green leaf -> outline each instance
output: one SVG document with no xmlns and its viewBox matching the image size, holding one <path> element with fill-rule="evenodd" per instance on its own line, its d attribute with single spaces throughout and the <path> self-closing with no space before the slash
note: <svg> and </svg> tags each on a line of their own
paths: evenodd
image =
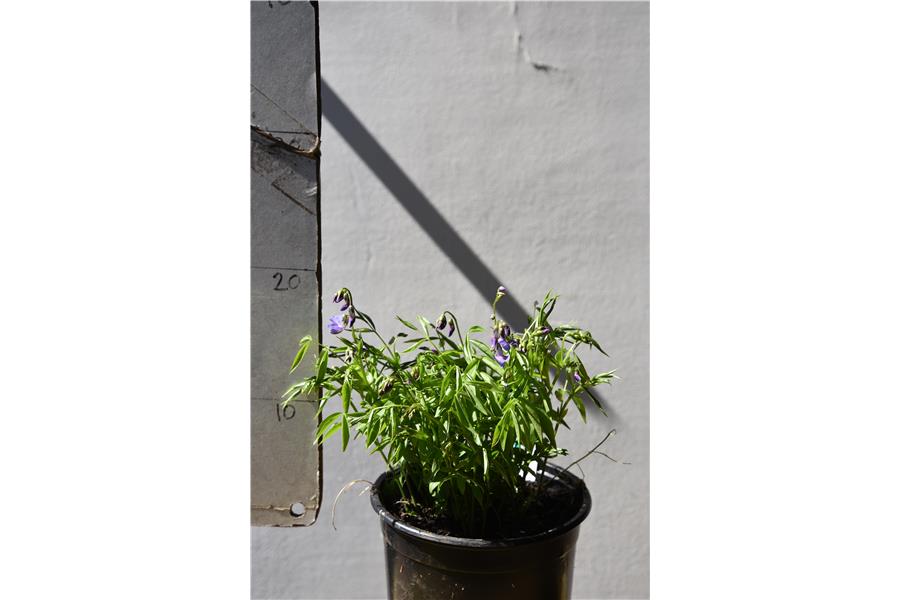
<svg viewBox="0 0 900 600">
<path fill-rule="evenodd" d="M 375 410 L 370 410 L 368 414 L 366 423 L 365 427 L 366 437 L 366 443 L 367 447 L 372 445 L 376 437 L 377 433 L 377 428 L 373 426 L 373 420 L 376 414 Z"/>
<path fill-rule="evenodd" d="M 342 415 L 341 425 L 342 433 L 342 451 L 345 451 L 349 441 L 350 433 L 349 428 L 349 424 L 346 415 Z"/>
<path fill-rule="evenodd" d="M 417 318 L 422 327 L 423 332 L 426 337 L 430 337 L 429 328 L 433 326 L 431 324 L 428 320 L 421 316 L 418 316 Z"/>
<path fill-rule="evenodd" d="M 513 408 L 509 414 L 512 421 L 517 441 L 523 443 L 528 440 L 524 440 L 522 434 L 516 413 L 515 408 Z"/>
<path fill-rule="evenodd" d="M 477 409 L 485 415 L 490 415 L 490 412 L 486 408 L 479 397 L 480 396 L 476 393 L 469 392 Z"/>
<path fill-rule="evenodd" d="M 317 428 L 315 437 L 320 443 L 325 441 L 336 429 L 341 424 L 335 424 L 335 422 L 341 415 L 341 413 L 333 413 L 321 421 Z"/>
<path fill-rule="evenodd" d="M 404 319 L 399 316 L 396 316 L 397 320 L 398 320 L 404 325 L 412 330 L 417 330 L 417 328 L 410 322 Z"/>
<path fill-rule="evenodd" d="M 401 353 L 408 353 L 414 351 L 427 342 L 427 338 L 415 338 L 408 340 L 404 341 L 404 344 L 410 344 L 407 348 L 401 351 Z"/>
<path fill-rule="evenodd" d="M 586 422 L 586 414 L 585 407 L 582 400 L 578 394 L 572 394 L 571 399 L 575 404 L 582 418 L 583 422 Z"/>
<path fill-rule="evenodd" d="M 323 351 L 318 360 L 318 367 L 316 377 L 317 382 L 320 384 L 324 382 L 325 377 L 327 370 L 328 359 L 329 353 L 329 348 L 326 346 Z"/>
<path fill-rule="evenodd" d="M 354 307 L 357 316 L 366 323 L 372 328 L 373 331 L 377 329 L 373 321 L 370 316 Z"/>
<path fill-rule="evenodd" d="M 483 357 L 479 357 L 480 361 L 484 364 L 490 369 L 493 370 L 502 375 L 504 372 L 503 368 L 498 365 L 497 361 L 493 357 L 489 358 Z"/>
<path fill-rule="evenodd" d="M 345 378 L 341 390 L 342 404 L 342 408 L 345 413 L 349 411 L 351 395 L 351 389 L 350 378 L 349 373 Z"/>
<path fill-rule="evenodd" d="M 306 353 L 312 341 L 312 337 L 308 335 L 302 338 L 299 343 L 299 349 L 291 365 L 290 371 L 292 374 L 302 360 Z"/>
<path fill-rule="evenodd" d="M 443 400 L 447 394 L 450 389 L 456 370 L 455 366 L 454 368 L 448 369 L 442 381 L 439 396 L 439 398 Z"/>
<path fill-rule="evenodd" d="M 498 422 L 494 429 L 492 437 L 492 447 L 498 445 L 502 448 L 504 447 L 508 428 L 507 419 L 507 415 L 505 412 Z"/>
<path fill-rule="evenodd" d="M 589 343 L 599 351 L 603 354 L 608 357 L 609 356 L 591 336 L 589 339 Z"/>
</svg>

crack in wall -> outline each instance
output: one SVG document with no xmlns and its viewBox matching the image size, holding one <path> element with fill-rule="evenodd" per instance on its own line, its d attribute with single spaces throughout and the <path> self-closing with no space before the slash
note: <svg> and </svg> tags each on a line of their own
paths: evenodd
<svg viewBox="0 0 900 600">
<path fill-rule="evenodd" d="M 511 2 L 511 13 L 514 23 L 514 48 L 519 56 L 520 56 L 532 67 L 536 70 L 543 72 L 564 71 L 563 68 L 546 62 L 538 61 L 533 59 L 524 43 L 524 37 L 520 29 L 517 16 L 518 10 L 517 2 Z"/>
</svg>

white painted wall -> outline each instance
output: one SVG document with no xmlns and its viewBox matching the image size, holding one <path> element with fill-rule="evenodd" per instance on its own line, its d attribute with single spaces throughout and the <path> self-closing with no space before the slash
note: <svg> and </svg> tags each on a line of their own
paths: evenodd
<svg viewBox="0 0 900 600">
<path fill-rule="evenodd" d="M 582 462 L 595 507 L 580 531 L 574 598 L 646 598 L 649 594 L 648 501 L 648 3 L 389 3 L 322 3 L 320 11 L 322 77 L 472 249 L 526 307 L 550 288 L 562 295 L 555 316 L 590 328 L 612 356 L 587 355 L 589 368 L 617 368 L 622 379 L 603 391 L 612 412 L 610 421 L 596 414 L 561 440 L 575 456 L 586 451 L 614 426 L 619 434 L 607 444 L 606 451 L 631 465 L 619 465 L 598 457 Z M 490 305 L 385 188 L 329 122 L 326 103 L 322 147 L 322 258 L 325 295 L 345 285 L 353 290 L 357 304 L 386 327 L 395 314 L 434 317 L 443 308 L 453 309 L 464 323 L 487 321 Z M 366 496 L 344 495 L 336 511 L 337 532 L 331 528 L 329 507 L 341 485 L 355 478 L 375 479 L 383 466 L 358 446 L 343 454 L 332 444 L 324 452 L 324 506 L 318 522 L 307 529 L 253 529 L 253 595 L 262 598 L 384 598 L 385 590 L 382 545 L 377 521 Z"/>
</svg>

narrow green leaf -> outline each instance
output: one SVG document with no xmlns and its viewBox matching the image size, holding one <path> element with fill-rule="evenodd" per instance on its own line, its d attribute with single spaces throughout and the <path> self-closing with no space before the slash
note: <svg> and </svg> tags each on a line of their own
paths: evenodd
<svg viewBox="0 0 900 600">
<path fill-rule="evenodd" d="M 376 437 L 377 432 L 377 428 L 373 426 L 373 420 L 376 414 L 377 414 L 375 410 L 370 410 L 367 418 L 365 427 L 366 437 L 366 443 L 367 447 L 371 446 L 374 441 Z"/>
<path fill-rule="evenodd" d="M 350 434 L 349 425 L 346 415 L 342 415 L 341 425 L 342 431 L 342 451 L 345 451 L 349 441 Z"/>
<path fill-rule="evenodd" d="M 342 408 L 345 413 L 349 411 L 351 395 L 351 389 L 350 378 L 349 373 L 344 380 L 341 390 L 342 404 Z"/>
<path fill-rule="evenodd" d="M 516 441 L 523 443 L 527 441 L 523 439 L 523 437 L 516 413 L 515 407 L 509 413 L 513 426 L 514 431 L 516 436 Z"/>
<path fill-rule="evenodd" d="M 323 383 L 326 376 L 329 353 L 329 348 L 326 346 L 319 357 L 318 361 L 318 365 L 316 379 L 319 384 Z"/>
<path fill-rule="evenodd" d="M 414 331 L 418 329 L 410 322 L 404 319 L 399 316 L 396 316 L 397 320 L 398 320 L 404 325 L 410 329 Z"/>
<path fill-rule="evenodd" d="M 586 414 L 585 407 L 582 400 L 578 394 L 572 394 L 571 398 L 575 404 L 581 416 L 583 421 L 586 422 Z"/>
<path fill-rule="evenodd" d="M 341 413 L 333 413 L 321 421 L 317 428 L 315 438 L 321 442 L 327 439 L 329 429 L 341 415 Z"/>
<path fill-rule="evenodd" d="M 608 357 L 609 356 L 592 337 L 589 339 L 589 343 L 599 351 L 603 354 Z"/>
<path fill-rule="evenodd" d="M 430 338 L 429 329 L 432 325 L 428 320 L 421 316 L 418 316 L 417 318 L 422 327 L 422 331 L 423 331 L 426 338 Z"/>
<path fill-rule="evenodd" d="M 291 365 L 290 371 L 292 374 L 302 360 L 306 353 L 312 341 L 312 337 L 308 335 L 300 339 L 299 345 L 299 349 Z"/>
</svg>

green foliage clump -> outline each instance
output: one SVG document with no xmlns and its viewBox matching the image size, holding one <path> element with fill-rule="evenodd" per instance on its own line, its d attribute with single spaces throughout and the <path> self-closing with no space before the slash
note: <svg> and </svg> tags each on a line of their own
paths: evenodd
<svg viewBox="0 0 900 600">
<path fill-rule="evenodd" d="M 329 330 L 337 336 L 337 345 L 322 345 L 315 362 L 315 373 L 292 386 L 285 394 L 285 404 L 320 389 L 319 414 L 323 414 L 331 399 L 340 399 L 340 408 L 322 417 L 315 436 L 319 444 L 339 432 L 344 450 L 352 437 L 361 438 L 372 453 L 378 452 L 395 475 L 403 507 L 410 514 L 425 514 L 445 520 L 468 535 L 480 537 L 489 523 L 512 518 L 527 504 L 526 476 L 541 473 L 548 460 L 568 453 L 557 445 L 557 434 L 573 406 L 586 422 L 585 398 L 604 409 L 590 387 L 611 382 L 614 372 L 590 376 L 575 351 L 583 346 L 605 353 L 589 332 L 574 326 L 551 326 L 549 319 L 558 298 L 550 294 L 536 307 L 526 329 L 518 334 L 496 316 L 496 306 L 507 290 L 501 286 L 492 305 L 490 340 L 488 344 L 475 337 L 486 330 L 476 325 L 463 332 L 453 314 L 445 310 L 434 323 L 418 316 L 418 326 L 397 316 L 406 330 L 384 341 L 371 318 L 355 306 L 350 290 L 344 288 L 335 295 L 335 303 L 343 302 L 342 312 L 330 319 Z M 291 371 L 299 365 L 313 340 L 303 337 Z"/>
</svg>

